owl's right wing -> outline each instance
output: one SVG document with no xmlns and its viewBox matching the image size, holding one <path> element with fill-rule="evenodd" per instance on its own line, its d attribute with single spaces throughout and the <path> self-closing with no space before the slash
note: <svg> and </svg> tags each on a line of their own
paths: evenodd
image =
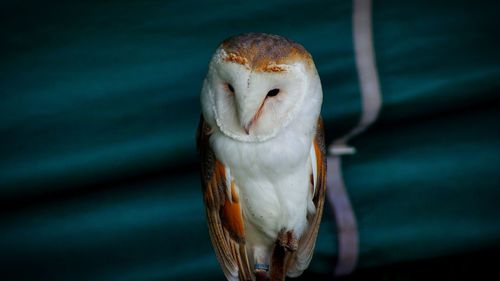
<svg viewBox="0 0 500 281">
<path fill-rule="evenodd" d="M 238 195 L 235 189 L 234 183 L 226 178 L 226 168 L 216 157 L 209 144 L 211 129 L 201 115 L 197 135 L 197 146 L 201 158 L 202 184 L 206 214 L 210 236 L 216 255 L 225 275 L 228 280 L 252 280 L 252 273 L 245 246 L 245 234 L 243 217 L 241 211 Z"/>
</svg>

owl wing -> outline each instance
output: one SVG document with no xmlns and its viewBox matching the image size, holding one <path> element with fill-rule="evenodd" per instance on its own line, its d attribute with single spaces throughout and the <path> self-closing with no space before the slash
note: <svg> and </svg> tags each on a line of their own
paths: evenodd
<svg viewBox="0 0 500 281">
<path fill-rule="evenodd" d="M 226 168 L 216 157 L 209 144 L 211 129 L 201 116 L 197 134 L 197 146 L 201 158 L 202 184 L 206 215 L 207 219 L 210 237 L 218 260 L 222 268 L 225 275 L 228 280 L 252 280 L 252 275 L 245 246 L 245 234 L 243 217 L 241 211 L 238 195 L 235 189 L 234 183 L 226 177 Z"/>
<path fill-rule="evenodd" d="M 291 277 L 299 276 L 308 266 L 312 258 L 316 240 L 322 215 L 326 189 L 326 173 L 327 169 L 326 152 L 324 138 L 324 129 L 321 117 L 318 120 L 316 132 L 313 142 L 313 149 L 311 153 L 312 170 L 311 174 L 312 182 L 312 198 L 315 208 L 315 212 L 308 215 L 308 227 L 306 231 L 302 236 L 299 242 L 298 249 L 288 259 L 287 275 Z"/>
</svg>

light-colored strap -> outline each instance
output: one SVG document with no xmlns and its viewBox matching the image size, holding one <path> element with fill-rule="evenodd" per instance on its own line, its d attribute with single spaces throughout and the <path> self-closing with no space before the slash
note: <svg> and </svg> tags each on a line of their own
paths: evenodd
<svg viewBox="0 0 500 281">
<path fill-rule="evenodd" d="M 348 140 L 361 133 L 376 120 L 381 107 L 382 101 L 373 45 L 371 0 L 353 0 L 353 36 L 357 68 L 361 89 L 362 113 L 358 125 L 345 135 L 332 143 L 329 147 L 328 165 L 327 190 L 328 199 L 332 205 L 337 227 L 338 257 L 335 271 L 335 275 L 345 275 L 351 273 L 355 268 L 357 263 L 359 250 L 359 237 L 356 219 L 343 179 L 341 161 L 341 155 L 356 153 L 355 149 L 347 145 Z"/>
<path fill-rule="evenodd" d="M 327 157 L 328 172 L 327 183 L 327 196 L 332 206 L 336 221 L 337 229 L 338 253 L 339 253 L 335 269 L 335 275 L 345 275 L 351 273 L 355 268 L 357 261 L 359 243 L 358 240 L 358 233 L 356 219 L 343 181 L 341 165 L 341 157 L 338 155 Z"/>
<path fill-rule="evenodd" d="M 362 113 L 358 125 L 345 135 L 334 142 L 329 149 L 331 153 L 336 154 L 337 150 L 345 147 L 348 140 L 362 132 L 377 119 L 381 106 L 382 100 L 373 44 L 372 25 L 371 0 L 353 0 L 353 36 L 355 52 L 355 59 L 361 91 Z"/>
</svg>

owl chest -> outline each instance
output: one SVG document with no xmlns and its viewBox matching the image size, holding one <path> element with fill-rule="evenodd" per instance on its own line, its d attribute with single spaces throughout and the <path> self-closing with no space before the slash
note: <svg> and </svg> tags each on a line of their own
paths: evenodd
<svg viewBox="0 0 500 281">
<path fill-rule="evenodd" d="M 303 167 L 303 165 L 307 159 L 310 146 L 305 138 L 285 136 L 261 143 L 249 143 L 236 141 L 223 136 L 215 136 L 212 143 L 216 157 L 236 173 L 241 174 L 243 173 L 250 177 L 257 177 L 262 178 L 278 176 L 281 174 L 287 174 L 292 172 L 299 167 Z"/>
<path fill-rule="evenodd" d="M 296 134 L 292 136 L 285 136 L 261 143 L 246 143 L 235 141 L 224 136 L 216 136 L 211 141 L 216 157 L 229 168 L 232 180 L 234 180 L 238 188 L 244 216 L 250 231 L 255 228 L 260 233 L 265 233 L 271 243 L 283 226 L 300 234 L 304 227 L 306 219 L 307 194 L 309 186 L 309 154 L 311 142 L 307 136 L 301 137 Z"/>
</svg>

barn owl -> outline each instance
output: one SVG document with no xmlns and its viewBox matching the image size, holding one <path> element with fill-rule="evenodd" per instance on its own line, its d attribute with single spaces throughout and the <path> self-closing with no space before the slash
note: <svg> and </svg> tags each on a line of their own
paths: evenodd
<svg viewBox="0 0 500 281">
<path fill-rule="evenodd" d="M 211 240 L 221 267 L 228 280 L 284 280 L 286 275 L 290 277 L 299 276 L 308 266 L 311 260 L 322 213 L 325 191 L 326 163 L 322 122 L 320 118 L 322 99 L 321 83 L 311 56 L 301 45 L 281 36 L 257 33 L 249 33 L 229 38 L 222 42 L 211 59 L 208 72 L 202 88 L 201 97 L 202 112 L 197 135 L 197 144 L 201 159 L 202 181 L 206 214 Z"/>
</svg>

